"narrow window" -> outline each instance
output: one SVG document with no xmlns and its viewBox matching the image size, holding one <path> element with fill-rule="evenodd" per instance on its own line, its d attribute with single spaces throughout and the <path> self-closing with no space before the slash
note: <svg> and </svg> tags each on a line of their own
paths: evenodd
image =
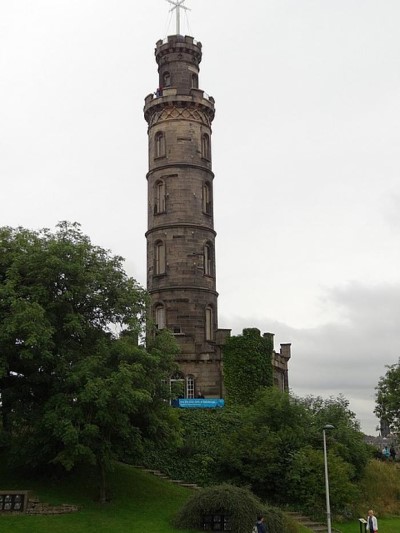
<svg viewBox="0 0 400 533">
<path fill-rule="evenodd" d="M 160 213 L 162 213 L 166 211 L 166 207 L 165 186 L 165 182 L 161 180 L 156 182 L 155 187 L 155 199 L 154 212 L 155 214 Z"/>
<path fill-rule="evenodd" d="M 155 136 L 155 157 L 163 157 L 166 155 L 166 151 L 165 136 L 163 132 L 157 132 Z"/>
<path fill-rule="evenodd" d="M 207 275 L 212 276 L 213 274 L 213 248 L 211 243 L 206 243 L 204 247 L 204 274 Z"/>
<path fill-rule="evenodd" d="M 192 78 L 191 80 L 192 84 L 192 88 L 193 88 L 197 89 L 198 87 L 198 75 L 196 74 L 192 74 Z"/>
<path fill-rule="evenodd" d="M 164 72 L 163 77 L 163 86 L 165 87 L 169 87 L 171 84 L 171 76 L 169 72 Z"/>
<path fill-rule="evenodd" d="M 213 310 L 211 306 L 207 306 L 205 312 L 205 332 L 206 340 L 213 340 L 214 336 L 213 325 Z"/>
<path fill-rule="evenodd" d="M 202 209 L 204 213 L 211 215 L 212 213 L 211 191 L 211 187 L 209 182 L 205 182 L 203 185 L 202 192 Z"/>
<path fill-rule="evenodd" d="M 185 380 L 184 375 L 180 372 L 176 372 L 170 379 L 170 387 L 171 395 L 172 399 L 183 398 L 184 398 L 185 392 Z"/>
<path fill-rule="evenodd" d="M 203 134 L 201 140 L 201 147 L 202 157 L 209 160 L 211 159 L 210 142 L 210 138 L 208 134 Z"/>
<path fill-rule="evenodd" d="M 156 328 L 160 330 L 165 328 L 166 326 L 165 313 L 165 309 L 163 305 L 162 304 L 158 304 L 155 309 L 155 320 Z"/>
<path fill-rule="evenodd" d="M 189 375 L 186 379 L 186 397 L 189 398 L 194 398 L 195 386 L 195 381 L 193 376 Z"/>
<path fill-rule="evenodd" d="M 157 275 L 166 273 L 165 272 L 166 263 L 165 258 L 165 246 L 163 242 L 158 240 L 155 244 L 155 274 Z"/>
</svg>

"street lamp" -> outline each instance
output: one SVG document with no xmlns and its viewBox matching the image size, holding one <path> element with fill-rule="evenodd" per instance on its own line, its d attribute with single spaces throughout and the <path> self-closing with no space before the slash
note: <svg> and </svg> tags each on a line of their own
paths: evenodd
<svg viewBox="0 0 400 533">
<path fill-rule="evenodd" d="M 325 477 L 326 499 L 327 523 L 328 529 L 328 533 L 332 533 L 331 524 L 330 499 L 329 496 L 329 488 L 328 465 L 327 458 L 326 435 L 326 431 L 334 429 L 336 428 L 330 424 L 326 424 L 323 428 L 323 434 L 324 456 Z"/>
</svg>

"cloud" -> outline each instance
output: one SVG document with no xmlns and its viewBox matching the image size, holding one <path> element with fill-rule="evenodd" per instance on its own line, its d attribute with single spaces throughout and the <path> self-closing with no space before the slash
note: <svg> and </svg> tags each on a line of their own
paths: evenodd
<svg viewBox="0 0 400 533">
<path fill-rule="evenodd" d="M 364 431 L 374 434 L 378 422 L 373 414 L 375 391 L 379 378 L 385 374 L 385 365 L 396 363 L 400 355 L 400 338 L 398 334 L 398 325 L 400 314 L 400 284 L 382 284 L 370 286 L 359 283 L 353 283 L 331 289 L 323 296 L 328 305 L 335 306 L 338 310 L 341 321 L 329 323 L 313 328 L 293 328 L 288 325 L 260 317 L 246 319 L 235 317 L 232 322 L 233 333 L 239 333 L 241 327 L 257 326 L 262 332 L 269 331 L 275 333 L 276 343 L 275 349 L 279 351 L 279 343 L 292 342 L 292 358 L 289 364 L 289 384 L 294 393 L 300 396 L 312 394 L 325 397 L 343 395 L 350 401 L 350 408 L 355 411 Z M 226 318 L 223 323 L 229 323 Z"/>
</svg>

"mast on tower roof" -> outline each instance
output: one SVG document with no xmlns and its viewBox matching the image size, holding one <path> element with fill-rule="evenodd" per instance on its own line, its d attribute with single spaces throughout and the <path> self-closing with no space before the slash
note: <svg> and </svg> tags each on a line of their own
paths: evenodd
<svg viewBox="0 0 400 533">
<path fill-rule="evenodd" d="M 180 10 L 182 9 L 186 11 L 190 11 L 190 8 L 187 7 L 183 5 L 186 0 L 165 0 L 169 3 L 174 6 L 170 10 L 171 13 L 174 10 L 176 10 L 176 34 L 180 36 Z"/>
</svg>

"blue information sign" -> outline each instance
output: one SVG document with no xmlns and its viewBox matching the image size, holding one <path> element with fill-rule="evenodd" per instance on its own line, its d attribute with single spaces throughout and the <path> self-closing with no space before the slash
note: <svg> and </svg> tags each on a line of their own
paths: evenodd
<svg viewBox="0 0 400 533">
<path fill-rule="evenodd" d="M 189 409 L 198 408 L 220 408 L 224 407 L 224 399 L 215 398 L 203 399 L 197 399 L 199 398 L 192 399 L 184 398 L 180 398 L 172 401 L 172 406 L 182 408 L 191 408 Z"/>
</svg>

